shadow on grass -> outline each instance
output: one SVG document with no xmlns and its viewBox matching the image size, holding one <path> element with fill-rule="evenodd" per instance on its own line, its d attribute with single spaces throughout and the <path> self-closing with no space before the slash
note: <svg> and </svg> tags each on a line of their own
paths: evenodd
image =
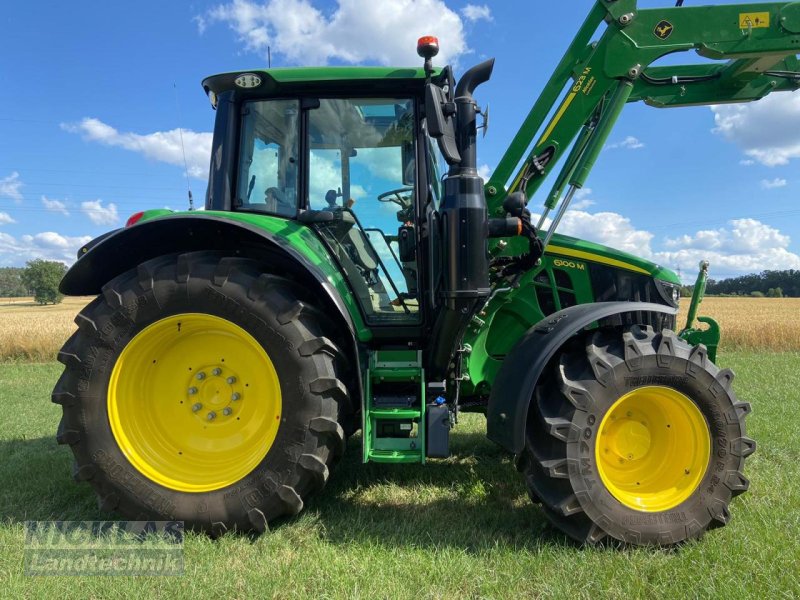
<svg viewBox="0 0 800 600">
<path fill-rule="evenodd" d="M 569 541 L 549 526 L 542 511 L 529 501 L 521 478 L 510 458 L 481 434 L 463 433 L 453 437 L 453 455 L 450 459 L 430 461 L 425 465 L 398 465 L 362 464 L 360 437 L 351 438 L 344 458 L 334 470 L 326 490 L 308 502 L 307 510 L 298 517 L 273 523 L 273 530 L 303 526 L 311 520 L 320 523 L 320 535 L 330 543 L 346 545 L 353 543 L 379 544 L 394 547 L 450 547 L 470 552 L 499 548 L 523 548 L 570 545 Z M 4 459 L 0 465 L 0 521 L 13 524 L 30 520 L 107 520 L 110 516 L 97 510 L 93 491 L 88 485 L 75 483 L 71 477 L 72 455 L 52 438 L 2 440 L 0 450 Z"/>
<path fill-rule="evenodd" d="M 47 438 L 0 440 L 0 456 L 4 457 L 0 463 L 0 520 L 6 523 L 22 522 L 26 520 L 91 520 L 104 518 L 96 506 L 94 493 L 88 485 L 78 485 L 71 478 L 72 455 L 69 451 L 58 445 L 54 437 Z"/>
<path fill-rule="evenodd" d="M 346 455 L 333 472 L 325 491 L 309 503 L 309 512 L 314 513 L 321 524 L 327 541 L 344 545 L 352 543 L 385 545 L 391 547 L 414 547 L 451 548 L 474 553 L 504 548 L 578 547 L 550 526 L 542 510 L 529 499 L 522 477 L 516 470 L 510 456 L 479 433 L 461 433 L 451 437 L 452 457 L 445 460 L 429 460 L 426 465 L 361 464 L 361 440 L 357 437 L 349 441 Z"/>
</svg>

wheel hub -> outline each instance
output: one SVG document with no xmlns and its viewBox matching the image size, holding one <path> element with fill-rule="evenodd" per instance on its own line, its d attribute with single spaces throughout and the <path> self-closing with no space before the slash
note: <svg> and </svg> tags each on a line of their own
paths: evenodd
<svg viewBox="0 0 800 600">
<path fill-rule="evenodd" d="M 607 412 L 600 423 L 596 445 L 596 456 L 600 478 L 610 493 L 627 508 L 647 512 L 656 512 L 668 510 L 682 503 L 692 495 L 704 477 L 710 460 L 711 440 L 707 423 L 697 405 L 685 395 L 671 388 L 656 386 L 649 386 L 634 390 L 618 399 Z"/>
<path fill-rule="evenodd" d="M 233 416 L 236 411 L 236 404 L 241 409 L 243 405 L 244 387 L 236 373 L 230 366 L 218 365 L 203 365 L 189 369 L 196 374 L 188 379 L 185 405 L 190 406 L 189 411 L 198 421 L 204 424 L 210 421 L 220 423 L 225 421 L 215 421 L 218 416 L 229 418 Z"/>
<path fill-rule="evenodd" d="M 609 442 L 611 448 L 618 457 L 624 460 L 636 460 L 644 458 L 650 449 L 651 445 L 651 434 L 645 423 L 637 421 L 632 417 L 626 417 L 621 420 L 617 420 L 610 429 L 612 442 Z"/>
</svg>

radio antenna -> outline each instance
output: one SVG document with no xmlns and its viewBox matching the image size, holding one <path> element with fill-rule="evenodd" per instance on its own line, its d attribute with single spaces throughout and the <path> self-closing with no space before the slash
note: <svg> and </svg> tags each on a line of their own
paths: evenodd
<svg viewBox="0 0 800 600">
<path fill-rule="evenodd" d="M 190 181 L 188 169 L 188 164 L 186 158 L 182 129 L 180 125 L 181 119 L 181 115 L 176 83 L 173 83 L 177 115 L 178 117 L 178 127 L 182 153 L 184 163 L 189 205 L 189 212 L 194 210 L 193 198 L 190 185 Z"/>
</svg>

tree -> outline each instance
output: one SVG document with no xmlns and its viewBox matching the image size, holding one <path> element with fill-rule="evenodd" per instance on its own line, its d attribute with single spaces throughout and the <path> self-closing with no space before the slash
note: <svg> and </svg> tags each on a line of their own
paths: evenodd
<svg viewBox="0 0 800 600">
<path fill-rule="evenodd" d="M 60 282 L 67 270 L 66 266 L 62 263 L 54 261 L 48 261 L 41 259 L 36 259 L 26 263 L 26 267 L 22 275 L 22 282 L 33 292 L 35 301 L 41 304 L 51 303 L 56 304 L 62 301 L 63 295 L 59 293 L 58 288 Z"/>
<path fill-rule="evenodd" d="M 25 269 L 12 267 L 2 267 L 0 270 L 0 297 L 18 297 L 31 295 L 29 291 L 24 284 L 22 280 L 22 273 Z"/>
<path fill-rule="evenodd" d="M 769 289 L 766 295 L 770 298 L 782 298 L 783 296 L 782 288 L 778 287 L 776 288 L 769 288 Z"/>
</svg>

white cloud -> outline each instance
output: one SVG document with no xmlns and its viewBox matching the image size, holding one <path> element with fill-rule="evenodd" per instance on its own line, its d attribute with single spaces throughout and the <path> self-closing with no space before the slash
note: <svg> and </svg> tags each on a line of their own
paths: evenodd
<svg viewBox="0 0 800 600">
<path fill-rule="evenodd" d="M 7 213 L 5 212 L 0 212 L 0 225 L 7 224 L 12 224 L 17 222 Z"/>
<path fill-rule="evenodd" d="M 92 201 L 85 201 L 81 203 L 81 211 L 96 225 L 115 225 L 119 220 L 116 204 L 110 203 L 104 207 L 100 199 Z"/>
<path fill-rule="evenodd" d="M 225 22 L 238 36 L 245 49 L 266 58 L 268 46 L 276 54 L 283 56 L 287 63 L 314 65 L 337 61 L 348 63 L 375 63 L 387 65 L 421 65 L 421 60 L 416 54 L 416 40 L 423 35 L 436 35 L 440 42 L 440 53 L 436 60 L 437 64 L 447 64 L 468 51 L 461 18 L 441 0 L 338 0 L 332 12 L 319 8 L 310 0 L 235 0 L 215 7 L 196 19 L 201 33 L 214 22 Z"/>
<path fill-rule="evenodd" d="M 717 277 L 730 276 L 767 270 L 800 269 L 800 256 L 788 250 L 791 241 L 789 237 L 778 230 L 754 219 L 745 218 L 729 221 L 728 227 L 698 232 L 694 235 L 668 239 L 664 243 L 665 250 L 654 255 L 661 263 L 674 268 L 673 265 L 688 269 L 694 269 L 699 261 L 705 259 L 710 261 Z"/>
<path fill-rule="evenodd" d="M 570 205 L 570 210 L 584 210 L 597 203 L 590 197 L 592 193 L 592 188 L 579 188 L 576 192 Z"/>
<path fill-rule="evenodd" d="M 800 94 L 790 93 L 774 93 L 757 102 L 742 104 L 712 106 L 716 126 L 713 131 L 743 149 L 746 156 L 766 166 L 786 165 L 792 159 L 800 158 L 800 128 L 792 125 L 800 121 Z"/>
<path fill-rule="evenodd" d="M 66 207 L 65 203 L 58 200 L 53 200 L 49 199 L 42 195 L 41 197 L 41 201 L 44 207 L 49 211 L 60 213 L 65 216 L 69 216 L 69 212 Z"/>
<path fill-rule="evenodd" d="M 481 164 L 478 168 L 478 174 L 486 183 L 491 176 L 492 172 L 491 167 L 487 164 Z"/>
<path fill-rule="evenodd" d="M 169 131 L 140 134 L 129 132 L 120 132 L 111 126 L 95 118 L 84 118 L 80 123 L 60 125 L 64 130 L 75 133 L 79 133 L 87 140 L 139 153 L 150 159 L 174 165 L 183 169 L 184 163 L 181 141 L 182 134 L 189 174 L 193 177 L 203 179 L 207 178 L 213 133 L 174 129 Z"/>
<path fill-rule="evenodd" d="M 605 212 L 591 213 L 581 210 L 567 210 L 557 231 L 564 234 L 592 241 L 647 258 L 652 256 L 650 244 L 654 236 L 649 232 L 636 229 L 628 218 L 613 212 Z M 546 227 L 550 226 L 547 220 Z"/>
<path fill-rule="evenodd" d="M 19 173 L 15 171 L 8 176 L 0 179 L 0 197 L 6 197 L 11 199 L 18 203 L 22 201 L 23 196 L 19 189 L 24 185 L 19 178 Z"/>
<path fill-rule="evenodd" d="M 738 162 L 742 166 L 747 166 L 745 167 L 751 166 L 755 164 L 755 161 L 751 159 L 743 159 Z"/>
<path fill-rule="evenodd" d="M 608 149 L 625 149 L 634 150 L 643 148 L 646 145 L 637 138 L 633 136 L 627 136 L 624 140 L 607 146 Z"/>
<path fill-rule="evenodd" d="M 399 149 L 395 147 L 377 147 L 373 148 L 359 148 L 357 156 L 351 159 L 352 164 L 365 167 L 373 177 L 396 183 L 396 187 L 400 187 L 402 183 L 402 161 Z"/>
<path fill-rule="evenodd" d="M 460 11 L 468 21 L 475 22 L 480 20 L 493 21 L 493 18 L 490 9 L 488 5 L 478 5 L 468 4 Z"/>
<path fill-rule="evenodd" d="M 53 232 L 44 232 L 33 235 L 24 235 L 19 238 L 0 232 L 0 265 L 11 266 L 22 266 L 26 261 L 38 258 L 49 260 L 55 260 L 70 264 L 75 261 L 78 249 L 91 240 L 91 236 L 80 236 L 74 237 L 66 236 Z"/>
<path fill-rule="evenodd" d="M 782 178 L 775 178 L 771 180 L 765 179 L 761 180 L 761 187 L 766 190 L 779 188 L 787 186 L 787 180 Z"/>
<path fill-rule="evenodd" d="M 628 218 L 613 212 L 590 213 L 582 210 L 570 210 L 565 214 L 558 232 L 599 243 L 640 256 L 674 270 L 681 269 L 691 280 L 701 259 L 711 261 L 713 276 L 717 279 L 767 270 L 800 269 L 800 256 L 788 250 L 792 239 L 777 229 L 753 219 L 748 218 L 732 220 L 723 228 L 697 231 L 693 234 L 657 240 L 652 233 L 635 227 Z"/>
</svg>

